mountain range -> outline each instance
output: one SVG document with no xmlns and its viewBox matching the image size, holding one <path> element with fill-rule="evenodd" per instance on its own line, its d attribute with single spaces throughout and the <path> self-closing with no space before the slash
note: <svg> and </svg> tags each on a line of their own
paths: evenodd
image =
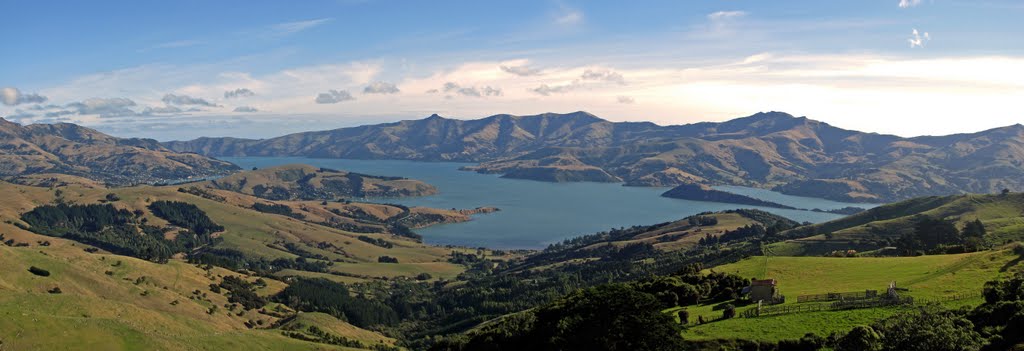
<svg viewBox="0 0 1024 351">
<path fill-rule="evenodd" d="M 1017 191 L 1024 190 L 1024 127 L 1020 124 L 973 133 L 909 138 L 841 129 L 823 122 L 779 112 L 767 112 L 723 122 L 704 122 L 684 125 L 662 126 L 647 122 L 610 122 L 583 111 L 566 114 L 550 113 L 530 116 L 498 115 L 476 120 L 456 120 L 433 115 L 424 119 L 286 135 L 269 139 L 207 138 L 162 143 L 169 150 L 212 156 L 291 156 L 362 159 L 397 159 L 427 161 L 451 161 L 479 163 L 464 169 L 485 173 L 499 173 L 506 177 L 553 181 L 585 181 L 622 182 L 631 186 L 676 186 L 684 184 L 718 185 L 723 184 L 769 188 L 789 194 L 855 202 L 890 202 L 919 196 L 997 192 L 1005 188 Z"/>
<path fill-rule="evenodd" d="M 201 155 L 175 152 L 159 144 L 156 140 L 131 138 L 127 139 L 113 137 L 92 129 L 68 123 L 20 125 L 0 118 L 0 177 L 8 178 L 36 174 L 70 175 L 83 177 L 116 185 L 125 185 L 172 181 L 226 174 L 239 169 L 233 164 Z"/>
</svg>

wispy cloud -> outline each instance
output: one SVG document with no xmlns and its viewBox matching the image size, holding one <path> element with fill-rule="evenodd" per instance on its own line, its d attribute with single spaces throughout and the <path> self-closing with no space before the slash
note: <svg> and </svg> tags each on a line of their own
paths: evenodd
<svg viewBox="0 0 1024 351">
<path fill-rule="evenodd" d="M 519 76 L 532 76 L 539 75 L 543 72 L 539 69 L 533 68 L 523 65 L 517 66 L 508 66 L 502 65 L 500 67 L 502 71 Z"/>
<path fill-rule="evenodd" d="M 332 20 L 332 18 L 322 18 L 320 19 L 316 19 L 301 21 L 289 22 L 276 24 L 271 27 L 274 31 L 275 34 L 284 36 L 294 34 L 326 23 Z"/>
<path fill-rule="evenodd" d="M 49 98 L 33 93 L 23 94 L 17 88 L 9 87 L 0 89 L 0 100 L 4 105 L 13 106 L 21 104 L 34 103 L 41 103 L 47 101 Z"/>
<path fill-rule="evenodd" d="M 635 99 L 633 97 L 625 96 L 618 96 L 617 98 L 617 102 L 623 104 L 631 104 L 635 103 Z"/>
<path fill-rule="evenodd" d="M 201 98 L 195 98 L 187 95 L 165 94 L 161 100 L 166 104 L 171 105 L 195 105 L 211 107 L 219 107 L 219 105 L 213 103 Z"/>
<path fill-rule="evenodd" d="M 707 18 L 712 21 L 718 21 L 729 20 L 738 18 L 746 16 L 748 12 L 742 11 L 718 11 L 707 15 Z"/>
<path fill-rule="evenodd" d="M 899 4 L 897 5 L 901 8 L 908 8 L 917 6 L 917 5 L 921 4 L 922 0 L 900 0 Z"/>
<path fill-rule="evenodd" d="M 355 100 L 355 99 L 348 91 L 342 90 L 334 90 L 332 89 L 327 92 L 318 94 L 314 101 L 318 104 L 334 104 L 339 102 Z"/>
<path fill-rule="evenodd" d="M 224 98 L 229 99 L 233 98 L 250 97 L 254 96 L 255 94 L 253 91 L 247 88 L 238 88 L 233 90 L 227 91 L 224 92 Z"/>
<path fill-rule="evenodd" d="M 252 113 L 260 111 L 256 108 L 249 106 L 239 106 L 234 109 L 233 112 L 240 113 Z"/>
<path fill-rule="evenodd" d="M 920 32 L 916 29 L 913 29 L 911 38 L 907 39 L 910 45 L 910 48 L 923 48 L 927 42 L 931 40 L 930 34 L 927 32 Z"/>
<path fill-rule="evenodd" d="M 561 12 L 555 17 L 555 23 L 562 26 L 573 26 L 581 24 L 584 22 L 584 14 L 580 11 L 576 9 L 570 8 L 562 5 Z"/>
<path fill-rule="evenodd" d="M 178 40 L 176 41 L 166 42 L 155 45 L 150 48 L 157 49 L 162 49 L 177 48 L 188 47 L 198 45 L 202 42 L 201 41 L 195 40 Z"/>
<path fill-rule="evenodd" d="M 371 83 L 364 88 L 363 93 L 370 94 L 394 94 L 400 92 L 399 88 L 395 84 L 391 83 L 382 81 L 377 81 Z"/>
<path fill-rule="evenodd" d="M 481 97 L 500 96 L 504 94 L 501 89 L 488 86 L 477 87 L 475 86 L 462 86 L 453 82 L 446 82 L 442 90 L 446 93 L 455 93 L 466 96 L 473 97 Z"/>
<path fill-rule="evenodd" d="M 604 81 L 616 83 L 621 85 L 625 85 L 626 83 L 623 75 L 617 72 L 609 70 L 600 70 L 586 69 L 581 77 L 582 80 L 599 81 Z"/>
</svg>

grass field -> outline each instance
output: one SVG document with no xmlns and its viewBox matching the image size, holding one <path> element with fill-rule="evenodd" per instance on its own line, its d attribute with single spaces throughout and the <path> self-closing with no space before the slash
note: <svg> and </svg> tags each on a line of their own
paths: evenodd
<svg viewBox="0 0 1024 351">
<path fill-rule="evenodd" d="M 961 229 L 965 223 L 977 219 L 983 222 L 988 232 L 986 238 L 989 242 L 1002 243 L 1008 240 L 1017 241 L 1024 239 L 1024 193 L 1012 193 L 1007 195 L 984 195 L 976 194 L 918 198 L 874 208 L 864 212 L 832 221 L 795 229 L 788 233 L 806 237 L 772 244 L 771 248 L 777 255 L 809 255 L 813 256 L 825 254 L 831 251 L 851 249 L 861 251 L 873 250 L 879 248 L 874 242 L 887 239 L 894 240 L 905 234 L 911 234 L 919 214 L 953 221 Z"/>
<path fill-rule="evenodd" d="M 122 256 L 86 253 L 81 246 L 55 239 L 49 247 L 14 248 L 0 245 L 0 350 L 53 350 L 76 349 L 111 350 L 222 350 L 247 349 L 338 350 L 345 349 L 287 338 L 276 329 L 250 330 L 243 324 L 249 320 L 261 320 L 265 328 L 273 323 L 276 318 L 250 311 L 239 314 L 224 308 L 208 314 L 210 307 L 227 305 L 227 296 L 210 292 L 208 285 L 226 275 L 238 274 L 218 268 L 207 271 L 180 261 L 159 264 Z M 338 330 L 338 334 L 363 340 L 390 340 L 380 334 L 356 328 L 335 319 L 326 324 Z M 285 284 L 266 278 L 268 286 L 257 291 L 263 295 L 273 294 L 283 288 Z M 41 277 L 27 271 L 31 265 L 50 271 L 50 277 Z M 204 299 L 191 299 L 197 289 L 207 295 Z M 47 293 L 55 287 L 62 289 L 60 294 Z"/>
<path fill-rule="evenodd" d="M 787 304 L 795 304 L 798 295 L 875 290 L 884 293 L 889 282 L 895 281 L 899 287 L 911 289 L 905 295 L 920 299 L 943 299 L 958 295 L 976 295 L 976 298 L 944 302 L 949 307 L 976 305 L 982 302 L 980 294 L 984 282 L 1022 270 L 1021 258 L 1009 250 L 997 250 L 969 254 L 879 258 L 783 257 L 771 257 L 766 261 L 764 257 L 752 257 L 733 264 L 716 267 L 714 271 L 731 273 L 750 278 L 772 278 L 777 280 L 779 292 L 787 297 Z M 867 324 L 895 313 L 900 308 L 877 308 L 871 309 L 802 313 L 748 319 L 740 318 L 691 326 L 683 335 L 689 339 L 723 339 L 738 338 L 773 341 L 799 338 L 809 331 L 825 336 L 835 331 L 848 330 L 853 326 Z M 708 320 L 720 317 L 723 312 L 710 305 L 687 307 L 692 322 L 702 315 Z M 738 308 L 738 312 L 755 306 L 751 305 Z"/>
</svg>

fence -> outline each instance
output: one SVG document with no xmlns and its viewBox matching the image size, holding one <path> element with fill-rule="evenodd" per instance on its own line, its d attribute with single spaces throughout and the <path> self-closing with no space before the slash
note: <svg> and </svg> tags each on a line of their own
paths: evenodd
<svg viewBox="0 0 1024 351">
<path fill-rule="evenodd" d="M 818 302 L 848 300 L 853 300 L 872 299 L 878 296 L 878 290 L 867 290 L 862 292 L 855 292 L 833 293 L 810 295 L 802 295 L 797 297 L 797 303 Z"/>
<path fill-rule="evenodd" d="M 946 302 L 977 298 L 983 296 L 977 292 L 972 294 L 959 294 L 945 297 L 924 299 L 920 298 L 916 299 L 912 297 L 901 297 L 897 299 L 857 299 L 836 301 L 832 303 L 780 305 L 757 308 L 752 308 L 744 311 L 740 315 L 745 318 L 751 318 L 794 313 L 831 311 L 881 307 L 903 305 L 917 305 Z"/>
</svg>

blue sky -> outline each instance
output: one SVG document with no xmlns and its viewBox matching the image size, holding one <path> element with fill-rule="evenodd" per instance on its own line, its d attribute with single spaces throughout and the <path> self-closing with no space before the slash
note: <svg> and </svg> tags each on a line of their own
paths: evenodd
<svg viewBox="0 0 1024 351">
<path fill-rule="evenodd" d="M 727 119 L 769 110 L 782 110 L 848 128 L 904 135 L 939 134 L 986 129 L 1024 121 L 1016 110 L 1024 95 L 1024 2 L 1013 0 L 755 1 L 727 0 L 678 1 L 430 1 L 345 0 L 325 1 L 4 1 L 0 1 L 0 30 L 7 34 L 0 59 L 1 115 L 21 123 L 69 121 L 84 124 L 119 135 L 152 137 L 163 140 L 210 136 L 268 137 L 284 133 L 423 117 L 433 113 L 459 118 L 477 118 L 499 113 L 525 114 L 585 110 L 611 120 L 650 120 L 663 125 Z"/>
</svg>

